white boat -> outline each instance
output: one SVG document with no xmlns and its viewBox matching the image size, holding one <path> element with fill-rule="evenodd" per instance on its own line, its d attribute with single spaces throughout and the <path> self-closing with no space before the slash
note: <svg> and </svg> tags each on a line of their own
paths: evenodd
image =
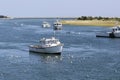
<svg viewBox="0 0 120 80">
<path fill-rule="evenodd" d="M 29 51 L 32 52 L 45 53 L 59 53 L 60 54 L 61 53 L 63 48 L 63 44 L 57 39 L 54 37 L 50 38 L 43 38 L 41 39 L 39 44 L 37 45 L 30 45 L 29 47 Z"/>
<path fill-rule="evenodd" d="M 43 22 L 42 25 L 43 28 L 47 28 L 51 26 L 48 22 Z"/>
<path fill-rule="evenodd" d="M 58 21 L 54 22 L 53 27 L 54 25 L 54 30 L 61 30 L 62 28 L 62 23 L 61 22 L 57 20 Z"/>
<path fill-rule="evenodd" d="M 113 31 L 105 32 L 97 33 L 96 37 L 102 37 L 115 38 L 120 38 L 120 26 L 115 26 L 117 27 L 113 27 L 112 30 Z"/>
</svg>

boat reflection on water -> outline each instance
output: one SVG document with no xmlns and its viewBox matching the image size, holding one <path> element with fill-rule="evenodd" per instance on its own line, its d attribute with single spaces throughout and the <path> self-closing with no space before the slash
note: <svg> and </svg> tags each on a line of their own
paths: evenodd
<svg viewBox="0 0 120 80">
<path fill-rule="evenodd" d="M 39 62 L 52 63 L 56 63 L 60 61 L 62 61 L 62 59 L 61 54 L 51 54 L 37 53 L 29 52 L 30 59 L 31 61 L 37 63 L 35 62 Z"/>
</svg>

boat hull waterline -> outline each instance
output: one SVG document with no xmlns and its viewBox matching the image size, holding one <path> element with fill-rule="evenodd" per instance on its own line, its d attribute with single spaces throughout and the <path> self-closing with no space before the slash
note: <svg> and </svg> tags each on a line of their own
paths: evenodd
<svg viewBox="0 0 120 80">
<path fill-rule="evenodd" d="M 112 38 L 120 38 L 120 33 L 117 33 L 107 32 L 105 33 L 99 33 L 95 36 L 97 37 L 101 37 Z"/>
<path fill-rule="evenodd" d="M 44 53 L 56 54 L 54 53 L 59 54 L 62 52 L 63 47 L 62 43 L 61 45 L 49 47 L 35 47 L 34 45 L 30 45 L 29 47 L 29 51 L 31 52 Z"/>
</svg>

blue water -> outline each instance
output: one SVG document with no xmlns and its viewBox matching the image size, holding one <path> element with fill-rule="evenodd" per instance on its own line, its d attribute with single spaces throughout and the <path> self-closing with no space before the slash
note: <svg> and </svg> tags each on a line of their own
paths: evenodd
<svg viewBox="0 0 120 80">
<path fill-rule="evenodd" d="M 54 19 L 7 19 L 0 19 L 0 80 L 120 80 L 120 39 L 99 38 L 95 38 L 95 33 L 104 30 L 108 29 L 108 27 L 90 26 L 79 26 L 63 25 L 63 30 L 61 31 L 57 31 L 55 36 L 60 39 L 60 41 L 65 44 L 64 45 L 63 52 L 59 55 L 38 54 L 34 53 L 29 53 L 29 51 L 28 46 L 32 44 L 37 44 L 40 38 L 53 36 L 53 31 L 52 27 L 50 28 L 42 28 L 40 24 L 44 21 L 48 21 L 52 26 Z"/>
</svg>

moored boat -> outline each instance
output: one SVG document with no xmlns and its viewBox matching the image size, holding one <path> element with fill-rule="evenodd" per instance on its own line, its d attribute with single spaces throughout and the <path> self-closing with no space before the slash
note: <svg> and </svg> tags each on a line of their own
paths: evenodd
<svg viewBox="0 0 120 80">
<path fill-rule="evenodd" d="M 99 33 L 96 34 L 96 37 L 102 37 L 115 38 L 120 38 L 120 26 L 115 26 L 117 27 L 114 27 L 110 30 L 112 31 L 107 32 L 103 32 Z"/>
<path fill-rule="evenodd" d="M 42 25 L 43 28 L 49 28 L 51 25 L 47 22 L 43 22 Z"/>
<path fill-rule="evenodd" d="M 61 30 L 62 28 L 62 23 L 61 22 L 57 20 L 56 23 L 55 21 L 53 25 L 54 29 L 55 30 Z"/>
<path fill-rule="evenodd" d="M 58 53 L 56 54 L 60 53 L 59 54 L 61 53 L 63 48 L 63 44 L 57 39 L 54 37 L 50 38 L 43 38 L 41 39 L 39 44 L 37 45 L 30 45 L 29 47 L 29 51 L 32 52 L 45 53 Z"/>
</svg>

